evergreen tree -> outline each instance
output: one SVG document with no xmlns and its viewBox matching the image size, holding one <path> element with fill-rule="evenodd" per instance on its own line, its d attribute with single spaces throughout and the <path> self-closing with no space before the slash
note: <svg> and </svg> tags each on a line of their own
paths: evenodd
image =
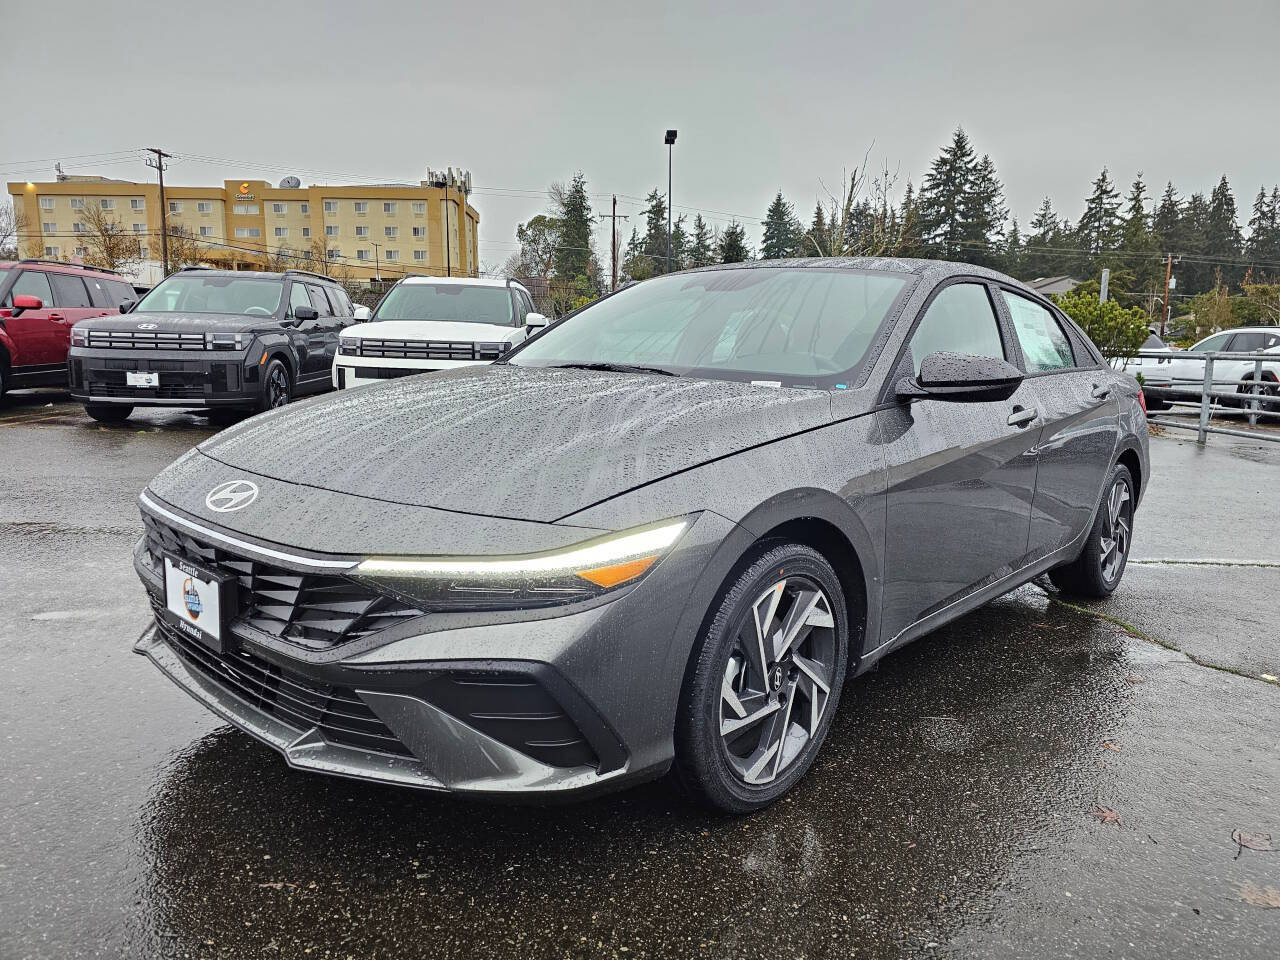
<svg viewBox="0 0 1280 960">
<path fill-rule="evenodd" d="M 705 266 L 714 262 L 710 230 L 699 213 L 695 216 L 694 227 L 688 251 L 688 266 L 693 267 Z"/>
<path fill-rule="evenodd" d="M 1115 189 L 1105 166 L 1094 182 L 1091 196 L 1086 200 L 1085 211 L 1077 226 L 1077 238 L 1094 260 L 1103 252 L 1117 249 L 1121 234 L 1121 223 L 1119 212 L 1121 203 L 1119 194 Z M 1086 265 L 1092 273 L 1092 261 Z"/>
<path fill-rule="evenodd" d="M 1046 196 L 1029 225 L 1030 232 L 1025 241 L 1023 247 L 1021 268 L 1028 279 L 1058 275 L 1055 267 L 1059 264 L 1055 257 L 1058 251 L 1051 249 L 1058 246 L 1058 236 L 1061 226 L 1050 200 Z"/>
<path fill-rule="evenodd" d="M 670 263 L 672 272 L 684 269 L 688 254 L 689 237 L 685 229 L 686 216 L 682 215 L 674 219 L 671 231 L 671 242 Z"/>
<path fill-rule="evenodd" d="M 965 239 L 963 221 L 966 211 L 967 195 L 971 192 L 975 171 L 975 156 L 964 130 L 958 126 L 951 141 L 934 161 L 920 191 L 920 212 L 922 238 L 928 251 L 935 255 L 946 258 L 958 257 Z"/>
<path fill-rule="evenodd" d="M 1010 227 L 1005 236 L 1000 267 L 1005 273 L 1016 278 L 1021 274 L 1023 253 L 1021 236 L 1017 219 L 1013 217 Z"/>
<path fill-rule="evenodd" d="M 899 227 L 897 248 L 894 254 L 904 257 L 923 257 L 926 253 L 922 239 L 922 227 L 919 203 L 912 184 L 909 179 L 906 184 L 902 202 L 897 217 Z"/>
<path fill-rule="evenodd" d="M 1177 241 L 1176 253 L 1204 256 L 1205 250 L 1209 216 L 1209 203 L 1202 193 L 1193 193 L 1181 212 L 1176 233 Z M 1215 269 L 1213 265 L 1186 259 L 1178 269 L 1179 279 L 1177 293 L 1191 295 L 1203 293 L 1213 289 L 1215 285 Z"/>
<path fill-rule="evenodd" d="M 1280 229 L 1280 188 L 1274 188 L 1269 196 L 1264 188 L 1260 188 L 1253 205 L 1251 217 L 1248 224 L 1249 237 L 1245 247 L 1245 254 L 1248 260 L 1264 264 L 1255 271 L 1259 278 L 1274 278 L 1280 275 Z"/>
<path fill-rule="evenodd" d="M 1242 239 L 1237 217 L 1237 206 L 1227 178 L 1224 174 L 1211 194 L 1205 219 L 1204 254 L 1218 260 L 1238 260 L 1241 253 Z M 1238 286 L 1243 277 L 1243 270 L 1237 265 L 1221 264 L 1221 281 L 1226 287 Z"/>
<path fill-rule="evenodd" d="M 1008 215 L 1003 198 L 1003 187 L 996 174 L 994 164 L 989 155 L 984 155 L 974 166 L 969 189 L 963 197 L 960 208 L 962 216 L 960 227 L 962 246 L 957 256 L 964 261 L 991 267 L 999 266 L 1002 258 L 1003 227 Z"/>
<path fill-rule="evenodd" d="M 716 259 L 721 263 L 730 263 L 743 262 L 750 258 L 750 253 L 746 245 L 745 236 L 745 227 L 735 222 L 725 228 L 716 249 Z"/>
<path fill-rule="evenodd" d="M 825 211 L 820 201 L 815 204 L 815 209 L 811 224 L 804 236 L 803 248 L 799 255 L 813 257 L 828 256 L 830 247 L 829 240 L 829 229 Z"/>
<path fill-rule="evenodd" d="M 553 195 L 557 209 L 555 215 L 558 226 L 558 242 L 553 260 L 556 277 L 566 281 L 592 275 L 593 245 L 595 224 L 584 175 L 580 171 L 574 177 L 567 188 L 553 188 Z"/>
<path fill-rule="evenodd" d="M 1157 244 L 1164 253 L 1176 252 L 1179 241 L 1179 230 L 1182 212 L 1182 204 L 1171 180 L 1162 195 L 1153 220 L 1152 229 Z"/>
<path fill-rule="evenodd" d="M 795 256 L 801 240 L 802 229 L 795 216 L 793 206 L 785 200 L 780 189 L 768 209 L 765 218 L 762 222 L 763 230 L 761 250 L 761 259 L 777 259 Z"/>
<path fill-rule="evenodd" d="M 1147 191 L 1140 171 L 1132 184 L 1125 203 L 1121 234 L 1120 248 L 1124 256 L 1119 264 L 1107 264 L 1115 269 L 1119 267 L 1132 272 L 1132 291 L 1116 288 L 1118 293 L 1131 293 L 1142 296 L 1149 312 L 1156 309 L 1156 298 L 1162 294 L 1163 273 L 1152 228 L 1151 218 L 1146 211 Z M 1115 278 L 1111 286 L 1115 287 Z"/>
</svg>

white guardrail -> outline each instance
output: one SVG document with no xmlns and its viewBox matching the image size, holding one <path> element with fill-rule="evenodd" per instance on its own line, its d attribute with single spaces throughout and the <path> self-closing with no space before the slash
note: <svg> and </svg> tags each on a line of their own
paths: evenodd
<svg viewBox="0 0 1280 960">
<path fill-rule="evenodd" d="M 1141 369 L 1129 370 L 1125 361 L 1120 361 L 1120 369 L 1135 374 L 1142 373 L 1144 390 L 1173 406 L 1199 408 L 1198 426 L 1162 417 L 1148 417 L 1148 422 L 1167 427 L 1197 431 L 1197 443 L 1205 443 L 1208 432 L 1280 442 L 1280 432 L 1240 430 L 1210 425 L 1211 412 L 1224 409 L 1228 400 L 1234 408 L 1246 410 L 1249 424 L 1256 425 L 1260 417 L 1280 418 L 1280 383 L 1269 379 L 1264 371 L 1264 363 L 1273 371 L 1280 366 L 1280 353 L 1262 351 L 1245 353 L 1233 352 L 1198 352 L 1174 350 L 1144 351 L 1137 352 L 1134 357 L 1160 361 L 1203 362 L 1203 373 L 1200 378 L 1163 375 L 1160 362 L 1150 368 L 1144 363 Z M 1254 363 L 1250 378 L 1226 379 L 1214 376 L 1215 363 L 1222 361 L 1244 361 Z M 1232 387 L 1228 391 L 1219 387 Z"/>
</svg>

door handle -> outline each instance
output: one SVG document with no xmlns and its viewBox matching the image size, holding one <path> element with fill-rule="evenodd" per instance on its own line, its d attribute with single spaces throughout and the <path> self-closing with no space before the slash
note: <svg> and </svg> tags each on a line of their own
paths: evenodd
<svg viewBox="0 0 1280 960">
<path fill-rule="evenodd" d="M 1015 406 L 1009 416 L 1007 422 L 1009 426 L 1023 427 L 1035 420 L 1038 415 L 1038 411 L 1034 408 L 1027 409 L 1020 406 Z"/>
<path fill-rule="evenodd" d="M 64 322 L 65 318 L 64 315 L 57 313 L 51 313 L 48 315 L 48 319 L 55 322 Z"/>
<path fill-rule="evenodd" d="M 1106 399 L 1109 395 L 1111 391 L 1111 387 L 1106 385 L 1094 384 L 1091 393 L 1091 397 L 1095 399 Z"/>
</svg>

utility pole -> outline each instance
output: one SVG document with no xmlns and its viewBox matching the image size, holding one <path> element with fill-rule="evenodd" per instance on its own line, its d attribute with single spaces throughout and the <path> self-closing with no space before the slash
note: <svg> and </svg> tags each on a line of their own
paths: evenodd
<svg viewBox="0 0 1280 960">
<path fill-rule="evenodd" d="M 669 155 L 668 174 L 668 195 L 667 199 L 668 215 L 668 225 L 667 248 L 665 272 L 670 274 L 671 266 L 672 220 L 672 158 L 673 148 L 677 135 L 677 130 L 669 129 L 665 132 L 664 144 L 668 146 Z"/>
<path fill-rule="evenodd" d="M 1165 336 L 1167 322 L 1169 318 L 1169 300 L 1171 280 L 1172 254 L 1168 254 L 1166 258 L 1166 278 L 1162 318 L 1160 328 L 1160 337 L 1162 341 Z"/>
<path fill-rule="evenodd" d="M 166 278 L 169 273 L 169 263 L 167 229 L 167 207 L 163 175 L 165 167 L 164 161 L 171 156 L 159 148 L 147 148 L 147 150 L 155 155 L 155 161 L 147 160 L 147 165 L 157 170 L 159 178 L 159 187 L 161 227 L 161 236 L 163 267 L 162 272 Z"/>
<path fill-rule="evenodd" d="M 616 194 L 612 199 L 612 214 L 597 214 L 598 219 L 609 219 L 611 223 L 611 247 L 612 275 L 611 292 L 617 290 L 618 276 L 618 239 L 616 225 L 617 219 L 628 219 L 630 215 L 618 215 Z"/>
<path fill-rule="evenodd" d="M 374 249 L 375 269 L 375 280 L 380 283 L 381 279 L 380 274 L 379 245 L 378 243 L 371 240 L 370 242 Z"/>
</svg>

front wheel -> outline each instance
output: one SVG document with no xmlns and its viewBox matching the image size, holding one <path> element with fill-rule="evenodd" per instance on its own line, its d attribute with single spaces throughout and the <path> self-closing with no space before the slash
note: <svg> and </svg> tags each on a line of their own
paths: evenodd
<svg viewBox="0 0 1280 960">
<path fill-rule="evenodd" d="M 1102 598 L 1110 595 L 1118 586 L 1125 569 L 1131 542 L 1134 512 L 1136 500 L 1133 479 L 1127 467 L 1118 463 L 1113 470 L 1092 528 L 1080 555 L 1072 562 L 1049 572 L 1050 580 L 1063 592 L 1085 597 Z"/>
<path fill-rule="evenodd" d="M 86 414 L 96 421 L 107 424 L 119 424 L 128 419 L 134 408 L 130 406 L 102 405 L 89 405 L 84 406 Z"/>
<path fill-rule="evenodd" d="M 283 363 L 278 359 L 272 359 L 268 364 L 264 373 L 263 388 L 258 408 L 262 412 L 282 407 L 288 404 L 291 398 L 291 383 L 288 371 Z"/>
<path fill-rule="evenodd" d="M 696 799 L 733 814 L 749 813 L 773 803 L 805 775 L 824 740 L 838 704 L 847 665 L 849 629 L 848 615 L 841 583 L 826 558 L 808 546 L 788 542 L 768 549 L 735 579 L 716 604 L 710 626 L 698 642 L 682 690 L 676 729 L 676 777 Z"/>
</svg>

